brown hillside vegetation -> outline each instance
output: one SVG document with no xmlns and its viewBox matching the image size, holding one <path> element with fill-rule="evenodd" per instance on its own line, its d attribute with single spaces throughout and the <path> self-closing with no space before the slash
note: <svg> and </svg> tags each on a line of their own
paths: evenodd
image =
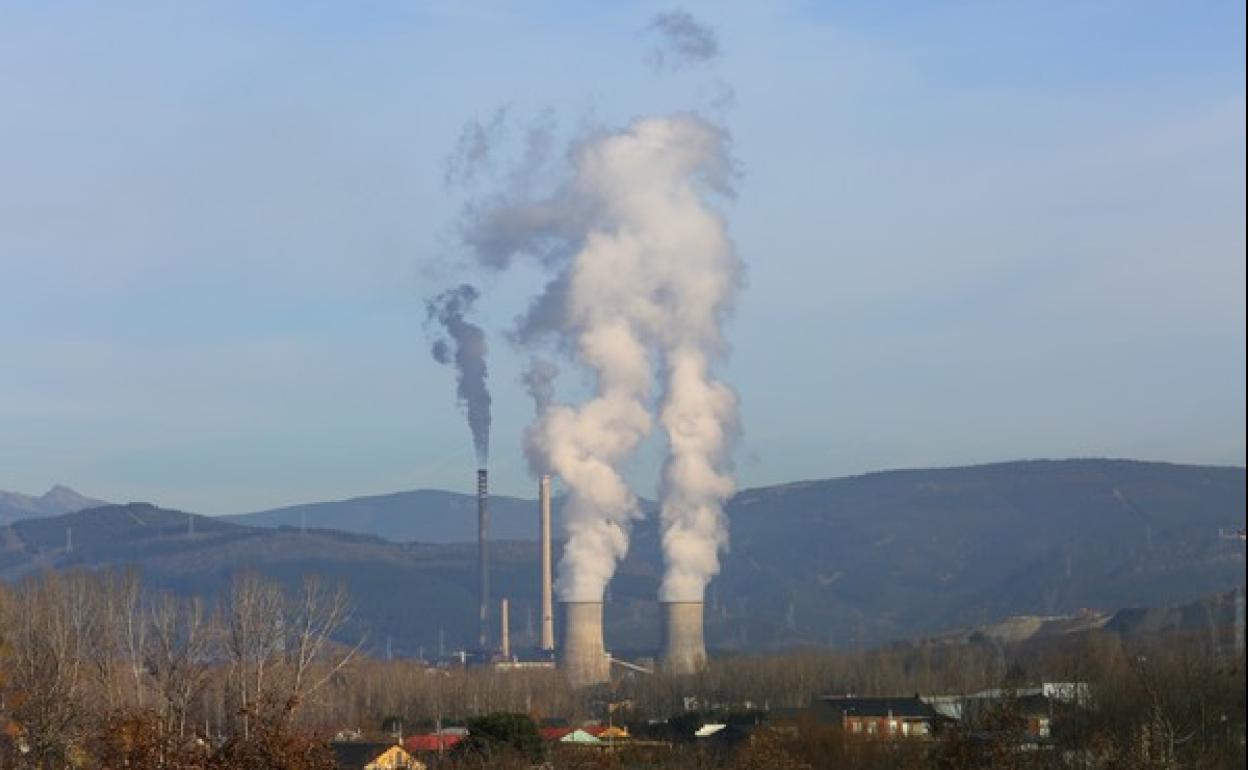
<svg viewBox="0 0 1248 770">
<path fill-rule="evenodd" d="M 344 731 L 382 742 L 398 729 L 406 736 L 457 723 L 468 727 L 471 739 L 427 762 L 438 767 L 556 768 L 896 768 L 923 767 L 1244 768 L 1244 657 L 1228 627 L 1197 635 L 1156 635 L 1126 640 L 1100 630 L 1014 646 L 991 640 L 944 641 L 843 654 L 815 650 L 776 657 L 715 659 L 708 671 L 689 678 L 631 673 L 600 690 L 572 691 L 557 671 L 441 668 L 410 660 L 380 661 L 332 639 L 351 613 L 346 595 L 312 578 L 293 591 L 250 575 L 238 576 L 215 602 L 188 600 L 145 588 L 133 574 L 68 572 L 41 574 L 0 593 L 0 769 L 44 770 L 121 768 L 314 770 L 332 767 L 329 738 Z M 967 694 L 988 688 L 1002 689 L 985 711 L 943 724 L 929 736 L 900 742 L 851 734 L 810 707 L 821 696 L 847 693 L 904 698 L 913 694 Z M 1054 709 L 1051 736 L 1033 737 L 1020 688 L 1037 681 L 1086 682 L 1089 696 Z M 599 725 L 608 720 L 626 729 L 629 740 L 596 748 L 535 741 L 538 724 Z M 706 723 L 726 724 L 720 739 L 694 738 L 695 729 Z"/>
</svg>

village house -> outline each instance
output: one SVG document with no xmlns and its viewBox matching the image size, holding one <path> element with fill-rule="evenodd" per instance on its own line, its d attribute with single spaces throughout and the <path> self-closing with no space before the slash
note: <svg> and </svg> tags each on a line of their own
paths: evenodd
<svg viewBox="0 0 1248 770">
<path fill-rule="evenodd" d="M 377 743 L 357 741 L 333 742 L 330 746 L 339 770 L 426 770 L 426 764 L 416 759 L 401 745 L 390 743 Z"/>
<path fill-rule="evenodd" d="M 567 745 L 594 746 L 602 745 L 602 741 L 587 728 L 556 727 L 541 729 L 539 734 L 544 741 Z"/>
<path fill-rule="evenodd" d="M 406 738 L 403 743 L 404 748 L 412 755 L 429 754 L 444 754 L 448 752 L 463 740 L 465 736 L 462 734 L 443 731 L 443 732 L 412 735 Z"/>
<path fill-rule="evenodd" d="M 1088 684 L 1080 682 L 1043 682 L 1038 684 L 1008 689 L 989 689 L 966 695 L 922 696 L 923 700 L 944 716 L 972 725 L 979 723 L 985 715 L 999 709 L 1009 708 L 1023 721 L 1023 730 L 1026 736 L 1033 739 L 1047 739 L 1051 737 L 1054 722 L 1073 712 L 1087 707 L 1091 698 Z"/>
<path fill-rule="evenodd" d="M 822 723 L 839 725 L 849 735 L 892 740 L 929 737 L 948 719 L 917 696 L 909 697 L 879 697 L 823 696 L 815 699 L 812 705 L 813 715 Z"/>
</svg>

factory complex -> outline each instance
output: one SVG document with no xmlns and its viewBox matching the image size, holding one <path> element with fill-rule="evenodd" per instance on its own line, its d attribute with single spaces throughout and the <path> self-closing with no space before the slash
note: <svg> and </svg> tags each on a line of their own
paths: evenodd
<svg viewBox="0 0 1248 770">
<path fill-rule="evenodd" d="M 607 649 L 603 631 L 604 603 L 600 601 L 559 601 L 557 616 L 559 633 L 556 637 L 556 612 L 553 587 L 552 504 L 552 479 L 548 473 L 540 476 L 538 492 L 538 526 L 540 570 L 540 629 L 537 656 L 531 660 L 523 660 L 513 654 L 510 638 L 509 599 L 499 598 L 499 628 L 497 645 L 493 643 L 489 553 L 489 504 L 488 471 L 483 468 L 477 471 L 478 532 L 478 648 L 462 658 L 490 664 L 500 671 L 557 665 L 573 686 L 582 687 L 609 682 L 613 662 L 631 670 L 651 672 L 643 666 L 613 658 Z M 693 674 L 705 669 L 707 659 L 703 634 L 703 601 L 662 602 L 662 644 L 657 663 L 666 673 Z"/>
</svg>

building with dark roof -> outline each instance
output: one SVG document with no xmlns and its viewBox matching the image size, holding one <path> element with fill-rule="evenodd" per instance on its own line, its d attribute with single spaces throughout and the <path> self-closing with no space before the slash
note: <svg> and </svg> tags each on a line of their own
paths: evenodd
<svg viewBox="0 0 1248 770">
<path fill-rule="evenodd" d="M 1032 739 L 1046 739 L 1052 736 L 1053 723 L 1086 708 L 1091 701 L 1090 687 L 1084 682 L 1044 682 L 1039 684 L 1009 689 L 989 689 L 966 695 L 946 695 L 924 696 L 923 700 L 942 714 L 960 721 L 974 730 L 990 715 L 1006 710 L 1025 722 L 1025 732 Z"/>
<path fill-rule="evenodd" d="M 394 743 L 378 743 L 359 741 L 331 742 L 330 747 L 339 770 L 426 770 L 426 765 L 413 757 L 401 746 Z"/>
<path fill-rule="evenodd" d="M 812 709 L 816 718 L 822 723 L 839 725 L 847 734 L 886 739 L 919 738 L 929 736 L 948 720 L 927 703 L 918 697 L 881 697 L 823 696 L 815 699 Z"/>
</svg>

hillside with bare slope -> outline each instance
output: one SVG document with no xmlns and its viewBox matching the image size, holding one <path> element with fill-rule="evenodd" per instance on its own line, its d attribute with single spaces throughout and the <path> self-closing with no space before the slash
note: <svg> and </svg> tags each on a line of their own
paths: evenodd
<svg viewBox="0 0 1248 770">
<path fill-rule="evenodd" d="M 869 645 L 996 623 L 1015 616 L 1058 617 L 1130 607 L 1161 607 L 1188 602 L 1244 584 L 1244 543 L 1219 536 L 1219 529 L 1244 526 L 1245 470 L 1117 461 L 1010 462 L 969 468 L 890 472 L 745 490 L 727 506 L 733 541 L 707 597 L 708 644 L 721 651 L 754 651 L 804 645 Z M 289 582 L 311 572 L 348 584 L 358 608 L 355 627 L 381 645 L 388 637 L 397 653 L 465 645 L 475 636 L 475 543 L 392 542 L 372 534 L 295 527 L 259 527 L 132 503 L 25 521 L 0 530 L 0 577 L 14 579 L 35 569 L 134 565 L 154 583 L 181 591 L 215 593 L 239 570 L 255 569 Z M 637 525 L 630 552 L 611 585 L 607 616 L 609 645 L 633 655 L 652 652 L 658 636 L 657 588 L 662 570 L 657 525 L 652 517 Z M 516 646 L 533 641 L 537 579 L 536 546 L 531 540 L 498 540 L 493 547 L 494 596 L 511 598 Z M 517 500 L 514 515 L 533 514 L 533 504 Z"/>
</svg>

